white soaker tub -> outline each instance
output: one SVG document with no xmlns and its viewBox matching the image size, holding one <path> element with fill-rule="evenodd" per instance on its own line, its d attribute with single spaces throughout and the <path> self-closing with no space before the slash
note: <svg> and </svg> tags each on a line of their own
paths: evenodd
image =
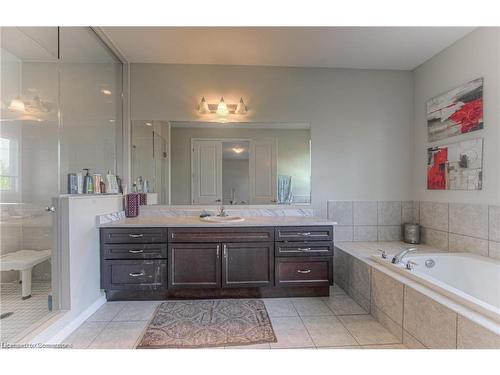
<svg viewBox="0 0 500 375">
<path fill-rule="evenodd" d="M 373 260 L 409 278 L 418 282 L 456 302 L 476 311 L 500 323 L 500 261 L 478 255 L 466 253 L 427 253 L 425 254 L 409 254 L 405 256 L 402 263 L 396 265 L 391 263 L 392 255 L 385 260 L 378 255 L 370 256 Z M 405 265 L 409 261 L 416 263 L 411 270 L 406 269 Z"/>
</svg>

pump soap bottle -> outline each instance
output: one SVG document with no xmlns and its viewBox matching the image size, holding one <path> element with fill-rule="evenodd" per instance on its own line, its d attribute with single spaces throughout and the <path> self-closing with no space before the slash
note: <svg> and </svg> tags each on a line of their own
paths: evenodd
<svg viewBox="0 0 500 375">
<path fill-rule="evenodd" d="M 84 176 L 84 180 L 83 193 L 86 194 L 93 194 L 94 191 L 93 180 L 92 176 L 89 173 L 90 169 L 86 168 L 81 169 L 85 171 L 86 171 L 86 175 Z"/>
</svg>

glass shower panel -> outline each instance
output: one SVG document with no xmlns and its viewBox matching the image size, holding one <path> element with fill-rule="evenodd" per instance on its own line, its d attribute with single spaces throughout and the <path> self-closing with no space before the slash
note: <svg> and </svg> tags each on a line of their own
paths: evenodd
<svg viewBox="0 0 500 375">
<path fill-rule="evenodd" d="M 116 140 L 121 140 L 122 122 L 122 64 L 101 41 L 91 28 L 83 27 L 61 27 L 60 32 L 60 63 L 61 93 L 61 168 L 60 181 L 62 193 L 67 193 L 67 174 L 81 172 L 85 168 L 89 168 L 91 174 L 100 174 L 104 177 L 107 172 L 117 174 L 117 158 L 122 156 L 117 154 L 118 145 Z"/>
<path fill-rule="evenodd" d="M 1 69 L 0 98 L 1 102 L 0 141 L 0 221 L 1 307 L 0 334 L 2 342 L 11 342 L 47 317 L 50 311 L 52 290 L 51 271 L 53 214 L 45 208 L 50 205 L 52 197 L 59 195 L 59 169 L 58 140 L 59 118 L 58 63 L 58 27 L 9 27 L 0 29 L 1 35 L 0 63 Z"/>
</svg>

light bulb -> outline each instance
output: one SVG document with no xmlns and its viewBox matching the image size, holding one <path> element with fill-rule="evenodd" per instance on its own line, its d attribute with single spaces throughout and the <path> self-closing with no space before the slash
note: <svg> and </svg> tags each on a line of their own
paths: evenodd
<svg viewBox="0 0 500 375">
<path fill-rule="evenodd" d="M 237 153 L 235 154 L 241 154 L 244 150 L 245 152 L 245 149 L 238 145 L 232 148 L 233 152 Z"/>
<path fill-rule="evenodd" d="M 216 113 L 221 116 L 225 116 L 229 114 L 229 112 L 226 104 L 224 101 L 223 97 L 221 97 L 221 99 L 217 107 L 217 109 Z"/>
<path fill-rule="evenodd" d="M 247 111 L 246 105 L 245 104 L 242 97 L 240 100 L 238 104 L 237 105 L 235 112 L 237 114 L 245 114 Z"/>
<path fill-rule="evenodd" d="M 11 101 L 9 106 L 8 109 L 15 112 L 20 112 L 24 113 L 26 110 L 24 102 L 18 97 Z"/>
<path fill-rule="evenodd" d="M 208 104 L 203 96 L 202 98 L 199 105 L 199 113 L 204 114 L 210 113 L 210 110 Z"/>
</svg>

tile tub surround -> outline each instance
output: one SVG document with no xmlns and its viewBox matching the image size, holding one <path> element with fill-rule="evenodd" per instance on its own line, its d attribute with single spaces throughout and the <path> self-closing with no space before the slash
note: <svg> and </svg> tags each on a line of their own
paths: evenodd
<svg viewBox="0 0 500 375">
<path fill-rule="evenodd" d="M 422 243 L 436 248 L 454 252 L 471 252 L 480 255 L 500 259 L 500 205 L 417 201 L 328 201 L 328 218 L 338 223 L 334 230 L 334 241 L 398 241 L 402 239 L 402 224 L 409 222 L 415 222 L 421 224 L 421 239 Z"/>
<path fill-rule="evenodd" d="M 327 202 L 328 219 L 335 221 L 337 225 L 334 229 L 334 241 L 399 241 L 402 237 L 402 224 L 406 222 L 413 222 L 415 215 L 412 201 L 332 201 Z"/>
<path fill-rule="evenodd" d="M 355 288 L 359 288 L 359 277 L 352 279 L 353 271 L 349 269 L 351 264 L 362 263 L 367 270 L 363 271 L 370 274 L 370 294 L 369 298 L 370 314 L 388 331 L 408 348 L 500 348 L 500 325 L 483 316 L 440 295 L 402 275 L 396 274 L 371 260 L 370 255 L 376 253 L 378 248 L 388 249 L 390 255 L 407 245 L 401 242 L 336 242 L 334 263 L 335 267 L 335 283 L 343 288 L 350 297 L 360 305 L 367 302 Z M 418 245 L 419 251 L 426 252 L 435 252 L 440 250 L 424 245 Z M 364 289 L 369 288 L 364 280 Z"/>
<path fill-rule="evenodd" d="M 483 204 L 430 202 L 414 202 L 419 208 L 420 215 L 419 220 L 422 227 L 422 243 L 453 252 L 469 252 L 484 256 L 500 259 L 500 255 L 497 250 L 500 245 L 500 206 Z"/>
</svg>

